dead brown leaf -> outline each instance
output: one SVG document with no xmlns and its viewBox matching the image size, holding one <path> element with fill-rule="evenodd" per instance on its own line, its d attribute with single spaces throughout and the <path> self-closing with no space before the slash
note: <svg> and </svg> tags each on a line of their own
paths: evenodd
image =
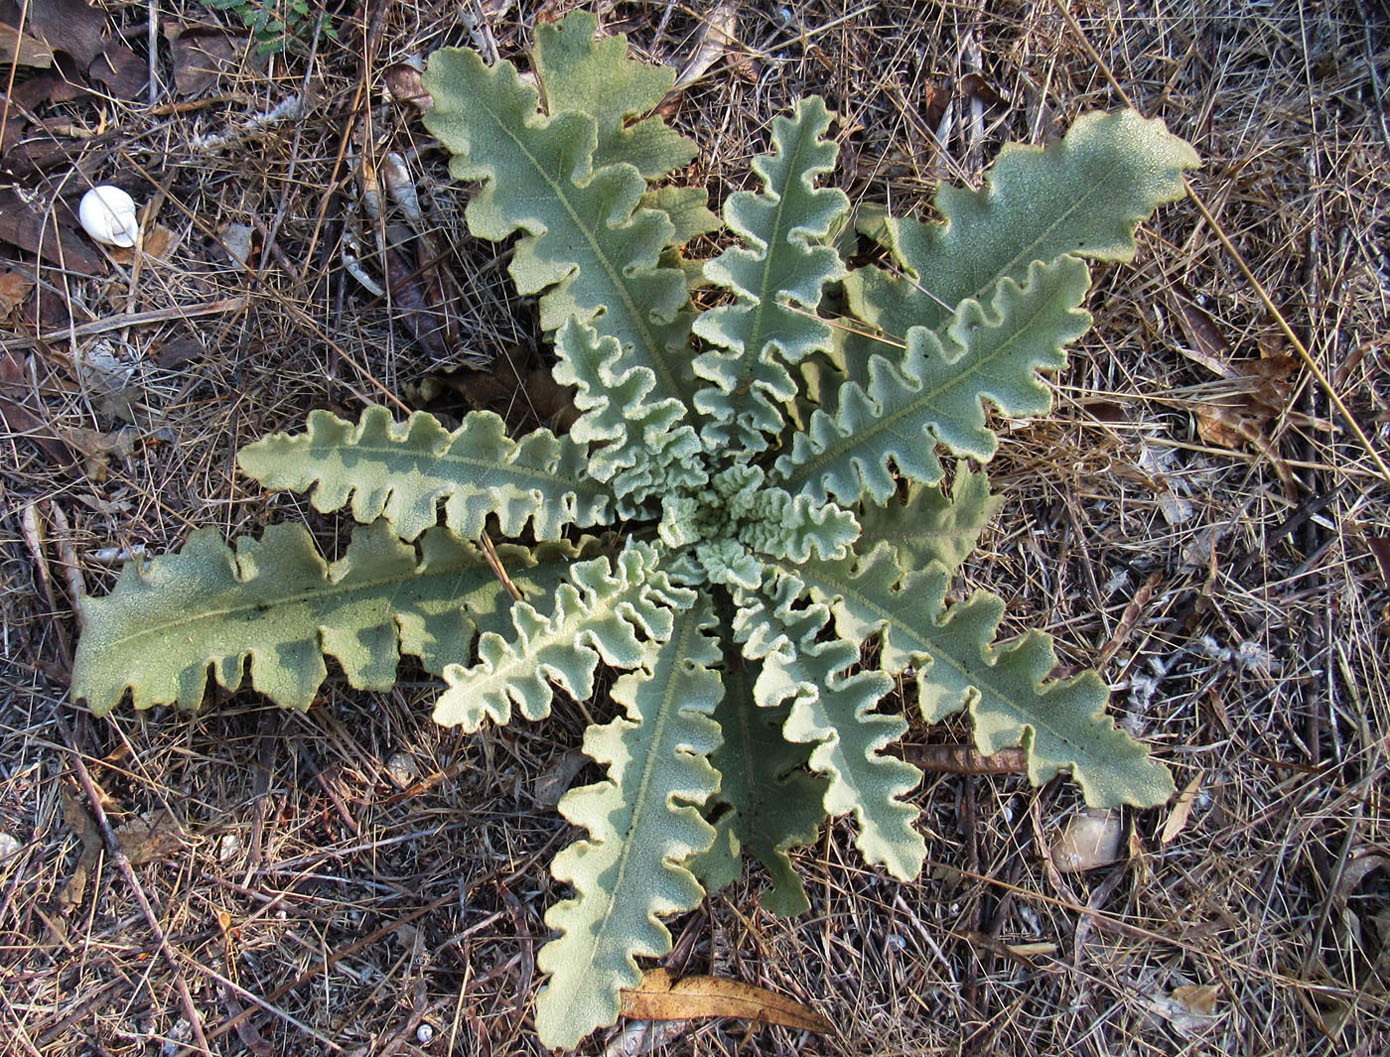
<svg viewBox="0 0 1390 1057">
<path fill-rule="evenodd" d="M 1291 471 L 1273 443 L 1265 436 L 1265 427 L 1286 413 L 1292 391 L 1292 379 L 1298 366 L 1297 359 L 1286 354 L 1281 343 L 1260 341 L 1260 359 L 1232 361 L 1231 346 L 1220 326 L 1181 283 L 1173 282 L 1168 289 L 1168 299 L 1187 340 L 1178 346 L 1185 356 L 1207 369 L 1228 384 L 1204 391 L 1195 408 L 1198 434 L 1205 443 L 1236 450 L 1248 445 L 1269 459 L 1290 497 L 1298 493 Z"/>
<path fill-rule="evenodd" d="M 971 72 L 962 77 L 960 81 L 960 89 L 963 94 L 980 102 L 984 107 L 989 108 L 1007 104 L 1007 99 L 978 72 Z"/>
<path fill-rule="evenodd" d="M 706 15 L 693 52 L 680 67 L 675 82 L 667 94 L 665 102 L 669 102 L 704 75 L 713 65 L 736 47 L 739 5 L 728 0 L 722 0 Z"/>
<path fill-rule="evenodd" d="M 175 89 L 178 94 L 185 97 L 198 95 L 215 87 L 223 75 L 235 72 L 238 50 L 228 35 L 218 30 L 201 27 L 189 27 L 170 22 L 165 24 L 164 33 L 170 43 Z"/>
<path fill-rule="evenodd" d="M 46 43 L 23 33 L 13 26 L 0 22 L 0 63 L 46 69 L 53 65 L 53 53 Z"/>
<path fill-rule="evenodd" d="M 113 831 L 122 850 L 133 867 L 164 859 L 183 848 L 184 844 L 180 824 L 167 809 L 160 809 L 132 818 Z"/>
<path fill-rule="evenodd" d="M 69 446 L 83 455 L 83 469 L 86 476 L 95 483 L 102 483 L 107 479 L 110 460 L 128 458 L 134 451 L 141 438 L 141 432 L 131 424 L 111 432 L 104 432 L 86 427 L 76 427 L 62 430 L 62 436 Z"/>
<path fill-rule="evenodd" d="M 149 69 L 147 61 L 139 56 L 122 39 L 116 38 L 106 42 L 102 53 L 87 68 L 88 77 L 105 85 L 111 95 L 123 99 L 138 99 L 148 85 Z"/>
<path fill-rule="evenodd" d="M 0 321 L 4 321 L 17 307 L 25 301 L 35 285 L 33 280 L 23 273 L 15 271 L 0 272 Z"/>
<path fill-rule="evenodd" d="M 400 104 L 413 106 L 420 112 L 428 112 L 433 106 L 433 98 L 424 88 L 422 82 L 422 71 L 415 66 L 405 63 L 398 63 L 387 67 L 383 74 L 383 80 L 393 101 Z"/>
<path fill-rule="evenodd" d="M 161 345 L 153 354 L 153 360 L 158 367 L 168 370 L 176 369 L 201 358 L 205 353 L 205 347 L 201 339 L 193 336 L 184 336 Z"/>
<path fill-rule="evenodd" d="M 1230 362 L 1230 346 L 1222 330 L 1182 283 L 1174 281 L 1167 289 L 1169 304 L 1177 316 L 1187 342 L 1179 347 L 1184 355 L 1205 367 L 1219 377 L 1232 378 L 1239 374 Z"/>
<path fill-rule="evenodd" d="M 459 391 L 472 410 L 492 410 L 505 415 L 520 388 L 537 419 L 554 430 L 566 432 L 579 413 L 573 403 L 573 389 L 555 382 L 552 371 L 544 367 L 529 368 L 526 364 L 526 352 L 519 347 L 503 348 L 487 370 L 470 370 L 436 379 L 434 383 Z M 456 351 L 453 358 L 460 358 Z"/>
<path fill-rule="evenodd" d="M 946 113 L 953 95 L 952 88 L 949 83 L 939 84 L 928 82 L 923 92 L 923 114 L 927 127 L 931 130 L 937 130 Z"/>
<path fill-rule="evenodd" d="M 1178 986 L 1171 991 L 1170 997 L 1185 1007 L 1190 1013 L 1201 1016 L 1209 1016 L 1214 1015 L 1220 987 L 1209 985 Z"/>
<path fill-rule="evenodd" d="M 97 866 L 103 845 L 101 833 L 95 820 L 81 801 L 64 785 L 61 796 L 63 820 L 70 830 L 81 839 L 82 851 L 72 873 L 58 894 L 57 903 L 60 914 L 65 915 L 83 903 L 91 871 Z"/>
<path fill-rule="evenodd" d="M 573 782 L 579 772 L 588 762 L 588 758 L 582 751 L 572 748 L 552 758 L 532 782 L 532 795 L 538 803 L 547 808 L 554 808 Z"/>
<path fill-rule="evenodd" d="M 1179 836 L 1187 826 L 1194 803 L 1204 777 L 1204 771 L 1199 771 L 1197 775 L 1187 784 L 1179 795 L 1171 813 L 1163 828 L 1160 839 L 1161 844 L 1167 845 Z"/>
<path fill-rule="evenodd" d="M 170 229 L 162 225 L 156 225 L 142 233 L 140 250 L 148 258 L 166 259 L 176 243 L 175 233 Z M 135 247 L 112 247 L 107 249 L 113 260 L 124 265 L 134 261 L 136 253 Z"/>
<path fill-rule="evenodd" d="M 62 220 L 57 220 L 52 213 L 44 214 L 30 206 L 13 190 L 0 190 L 0 242 L 7 242 L 27 252 L 36 254 L 50 263 L 91 274 L 105 274 L 107 266 L 103 257 L 87 245 L 75 227 Z"/>
<path fill-rule="evenodd" d="M 51 49 L 68 53 L 85 69 L 106 48 L 103 33 L 106 23 L 105 13 L 92 7 L 87 0 L 44 0 L 28 4 L 27 21 L 29 31 L 46 42 Z"/>
<path fill-rule="evenodd" d="M 655 1020 L 673 1020 L 733 1017 L 767 1025 L 772 1024 L 825 1034 L 833 1033 L 833 1024 L 818 1012 L 795 1000 L 752 985 L 724 978 L 705 976 L 691 976 L 675 981 L 667 969 L 655 968 L 646 973 L 639 987 L 622 991 L 622 1016 L 632 1019 Z"/>
</svg>

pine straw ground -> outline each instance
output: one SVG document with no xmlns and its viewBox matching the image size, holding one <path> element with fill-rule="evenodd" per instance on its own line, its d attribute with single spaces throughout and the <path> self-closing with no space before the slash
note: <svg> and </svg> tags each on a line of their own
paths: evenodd
<svg viewBox="0 0 1390 1057">
<path fill-rule="evenodd" d="M 1190 793 L 1182 807 L 1127 814 L 1121 862 L 1086 874 L 1058 875 L 1045 852 L 1079 802 L 1065 781 L 1034 793 L 1020 777 L 931 774 L 917 793 L 931 864 L 917 884 L 901 885 L 861 865 L 842 825 L 798 857 L 815 905 L 801 920 L 779 921 L 756 909 L 757 877 L 674 923 L 679 971 L 712 971 L 796 995 L 835 1021 L 833 1038 L 708 1021 L 661 1045 L 663 1053 L 1380 1054 L 1390 1049 L 1390 815 L 1387 811 L 1387 565 L 1386 473 L 1306 367 L 1278 365 L 1295 350 L 1240 268 L 1244 260 L 1383 459 L 1390 457 L 1388 316 L 1390 24 L 1371 2 L 1072 3 L 1073 26 L 1053 3 L 811 3 L 740 8 L 734 43 L 679 100 L 672 117 L 705 147 L 697 172 L 720 196 L 744 181 L 774 113 L 804 91 L 821 91 L 841 116 L 841 187 L 918 211 L 941 175 L 974 180 L 1002 141 L 1055 136 L 1077 112 L 1132 101 L 1196 144 L 1206 164 L 1193 180 L 1217 224 L 1188 202 L 1164 210 L 1143 235 L 1140 259 L 1099 275 L 1093 332 L 1075 352 L 1049 417 L 1008 426 L 991 476 L 1009 500 L 966 577 L 1005 594 L 1012 630 L 1037 622 L 1057 636 L 1065 664 L 1103 664 L 1118 717 L 1152 744 Z M 571 705 L 550 724 L 470 737 L 432 725 L 424 677 L 377 697 L 331 682 L 309 715 L 282 715 L 244 693 L 190 718 L 162 712 L 92 721 L 66 698 L 77 584 L 101 594 L 116 575 L 110 549 L 168 551 L 203 524 L 241 535 L 306 509 L 294 496 L 262 494 L 233 471 L 237 446 L 326 405 L 348 414 L 430 370 L 386 307 L 345 274 L 340 251 L 351 234 L 370 248 L 350 155 L 402 150 L 455 257 L 461 332 L 474 352 L 519 347 L 490 389 L 465 387 L 525 428 L 545 413 L 510 373 L 538 364 L 531 309 L 506 291 L 503 254 L 467 239 L 442 154 L 408 108 L 383 99 L 385 66 L 471 37 L 454 2 L 402 0 L 336 19 L 340 38 L 264 68 L 238 56 L 202 106 L 76 100 L 51 109 L 100 132 L 87 141 L 51 134 L 82 170 L 50 169 L 20 181 L 48 196 L 62 180 L 123 182 L 176 236 L 165 256 L 93 281 L 42 266 L 37 297 L 79 323 L 153 311 L 154 321 L 103 334 L 138 357 L 134 443 L 93 460 L 59 458 L 12 422 L 2 446 L 4 667 L 0 721 L 0 829 L 20 845 L 0 866 L 0 1052 L 42 1055 L 196 1053 L 200 1034 L 214 1053 L 539 1053 L 528 1017 L 544 908 L 558 896 L 545 866 L 568 835 L 552 804 L 583 722 Z M 61 431 L 118 429 L 110 404 L 75 386 L 62 361 L 89 336 L 15 349 L 43 421 Z M 697 50 L 701 16 L 681 4 L 601 5 L 644 54 L 680 65 Z M 303 118 L 250 132 L 222 151 L 191 144 L 297 94 L 307 100 Z M 141 49 L 144 19 L 213 22 L 195 2 L 104 5 Z M 1192 356 L 1203 351 L 1290 378 L 1263 403 Z M 498 50 L 516 56 L 540 13 L 532 5 L 484 4 Z M 211 238 L 231 222 L 256 228 L 254 270 L 237 270 Z M 91 810 L 95 791 L 135 866 L 108 858 Z M 1220 434 L 1220 407 L 1250 412 L 1244 437 Z M 243 307 L 187 321 L 184 310 L 229 298 Z M 921 729 L 915 744 L 960 740 L 965 729 Z M 191 337 L 203 350 L 183 360 L 160 352 Z M 313 519 L 330 549 L 341 523 Z"/>
</svg>

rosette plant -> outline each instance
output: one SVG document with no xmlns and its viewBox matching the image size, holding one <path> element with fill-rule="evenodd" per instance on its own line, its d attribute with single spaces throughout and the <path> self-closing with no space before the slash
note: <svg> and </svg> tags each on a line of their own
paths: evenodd
<svg viewBox="0 0 1390 1057">
<path fill-rule="evenodd" d="M 1092 805 L 1158 805 L 1173 792 L 1169 772 L 1106 716 L 1107 686 L 1096 673 L 1050 680 L 1057 659 L 1046 634 L 994 643 L 1005 602 L 984 592 L 950 605 L 947 587 L 998 504 L 978 469 L 998 446 L 986 412 L 1036 416 L 1051 405 L 1038 372 L 1063 366 L 1063 346 L 1087 331 L 1088 259 L 1131 259 L 1136 224 L 1185 191 L 1181 171 L 1198 163 L 1189 145 L 1132 112 L 1083 116 L 1051 147 L 1006 146 L 978 191 L 941 187 L 930 221 L 873 216 L 858 226 L 883 246 L 882 263 L 849 269 L 837 247 L 855 237 L 846 195 L 819 183 L 836 165 L 830 112 L 814 97 L 773 122 L 770 152 L 752 161 L 758 188 L 729 194 L 722 211 L 726 249 L 699 265 L 681 256 L 685 242 L 720 229 L 703 189 L 669 184 L 696 148 L 650 113 L 673 84 L 673 71 L 629 59 L 623 37 L 596 40 L 593 17 L 575 14 L 538 32 L 531 77 L 462 49 L 434 53 L 424 82 L 435 103 L 425 123 L 452 153 L 452 175 L 474 188 L 465 219 L 476 237 L 516 240 L 510 270 L 520 293 L 539 296 L 540 327 L 553 337 L 556 380 L 572 388 L 579 417 L 566 436 L 543 429 L 512 439 L 498 415 L 474 411 L 452 430 L 420 411 L 399 423 L 384 406 L 367 407 L 355 423 L 315 410 L 302 434 L 273 434 L 241 450 L 240 468 L 265 486 L 308 493 L 318 511 L 348 509 L 362 525 L 339 561 L 325 562 L 302 525 L 276 525 L 230 549 L 211 528 L 195 531 L 180 553 L 127 567 L 109 597 L 87 599 L 72 692 L 102 713 L 121 702 L 199 707 L 211 673 L 228 690 L 244 682 L 283 707 L 308 709 L 333 659 L 354 688 L 390 688 L 403 652 L 443 679 L 434 719 L 466 729 L 547 718 L 555 692 L 590 698 L 600 664 L 623 673 L 610 685 L 616 716 L 589 728 L 582 746 L 607 777 L 565 795 L 559 811 L 585 834 L 555 856 L 552 875 L 574 894 L 550 908 L 536 1023 L 543 1043 L 568 1046 L 619 1016 L 620 990 L 640 981 L 637 959 L 671 949 L 662 917 L 686 911 L 737 876 L 745 851 L 767 868 L 766 908 L 794 915 L 810 905 L 789 856 L 831 817 L 849 814 L 864 859 L 905 881 L 919 873 L 925 851 L 910 796 L 921 774 L 887 749 L 907 728 L 895 677 L 910 673 L 925 723 L 966 709 L 982 752 L 1023 745 L 1033 783 L 1068 771 Z M 487 533 L 511 539 L 496 547 L 517 601 L 474 543 Z M 941 452 L 958 457 L 948 492 Z"/>
</svg>

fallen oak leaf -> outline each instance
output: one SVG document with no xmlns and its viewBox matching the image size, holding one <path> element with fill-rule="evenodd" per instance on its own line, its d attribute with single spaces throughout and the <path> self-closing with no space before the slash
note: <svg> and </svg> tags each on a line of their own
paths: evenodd
<svg viewBox="0 0 1390 1057">
<path fill-rule="evenodd" d="M 662 106 L 668 105 L 699 79 L 721 58 L 732 52 L 738 47 L 737 36 L 739 5 L 723 0 L 705 16 L 693 52 L 681 67 L 673 84 L 662 101 Z"/>
<path fill-rule="evenodd" d="M 181 850 L 184 846 L 180 823 L 167 809 L 159 809 L 130 819 L 115 829 L 114 833 L 123 852 L 132 866 L 139 866 L 165 858 Z"/>
<path fill-rule="evenodd" d="M 1235 378 L 1239 373 L 1230 361 L 1230 346 L 1223 332 L 1209 313 L 1204 310 L 1183 284 L 1174 281 L 1167 289 L 1169 304 L 1177 316 L 1187 343 L 1178 347 L 1183 354 L 1222 378 Z"/>
<path fill-rule="evenodd" d="M 13 64 L 26 67 L 47 69 L 53 65 L 53 53 L 46 43 L 38 39 L 22 33 L 13 26 L 0 22 L 0 64 Z"/>
<path fill-rule="evenodd" d="M 169 22 L 164 25 L 164 34 L 169 43 L 173 64 L 173 76 L 176 94 L 187 98 L 215 88 L 223 75 L 230 76 L 236 72 L 236 50 L 230 37 L 220 30 Z"/>
<path fill-rule="evenodd" d="M 767 1025 L 774 1025 L 826 1034 L 833 1034 L 834 1026 L 827 1018 L 800 1002 L 756 986 L 725 978 L 698 975 L 675 980 L 665 968 L 656 968 L 646 972 L 638 988 L 623 989 L 621 1015 L 630 1019 L 655 1020 L 676 1020 L 733 1017 Z"/>
<path fill-rule="evenodd" d="M 86 245 L 74 225 L 54 218 L 53 214 L 43 214 L 34 209 L 12 190 L 0 190 L 0 242 L 7 242 L 27 252 L 36 254 L 49 263 L 89 274 L 105 274 L 108 269 L 104 257 Z"/>
<path fill-rule="evenodd" d="M 25 301 L 35 285 L 34 280 L 22 272 L 12 270 L 0 273 L 0 322 L 4 321 L 17 307 Z"/>
<path fill-rule="evenodd" d="M 1203 387 L 1205 396 L 1195 406 L 1198 435 L 1205 443 L 1234 450 L 1247 444 L 1267 458 L 1290 497 L 1297 496 L 1297 485 L 1288 466 L 1273 443 L 1264 436 L 1264 427 L 1286 412 L 1292 389 L 1291 379 L 1298 362 L 1280 350 L 1262 346 L 1260 360 L 1231 361 L 1231 347 L 1222 329 L 1181 283 L 1173 282 L 1168 289 L 1168 299 L 1187 341 L 1177 345 L 1182 354 L 1205 368 L 1227 383 L 1219 388 Z"/>
<path fill-rule="evenodd" d="M 105 48 L 103 34 L 106 24 L 106 13 L 92 7 L 88 0 L 46 0 L 41 3 L 29 3 L 27 11 L 27 30 L 42 40 L 54 51 L 62 51 L 72 56 L 85 69 Z"/>
</svg>

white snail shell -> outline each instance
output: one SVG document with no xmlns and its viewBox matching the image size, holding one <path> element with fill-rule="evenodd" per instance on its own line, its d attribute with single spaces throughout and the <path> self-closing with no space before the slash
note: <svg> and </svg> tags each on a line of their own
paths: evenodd
<svg viewBox="0 0 1390 1057">
<path fill-rule="evenodd" d="M 96 241 L 108 245 L 122 247 L 133 247 L 137 244 L 139 235 L 139 223 L 135 204 L 130 195 L 120 188 L 109 185 L 102 185 L 91 188 L 82 198 L 79 208 L 79 220 L 85 232 Z"/>
</svg>

